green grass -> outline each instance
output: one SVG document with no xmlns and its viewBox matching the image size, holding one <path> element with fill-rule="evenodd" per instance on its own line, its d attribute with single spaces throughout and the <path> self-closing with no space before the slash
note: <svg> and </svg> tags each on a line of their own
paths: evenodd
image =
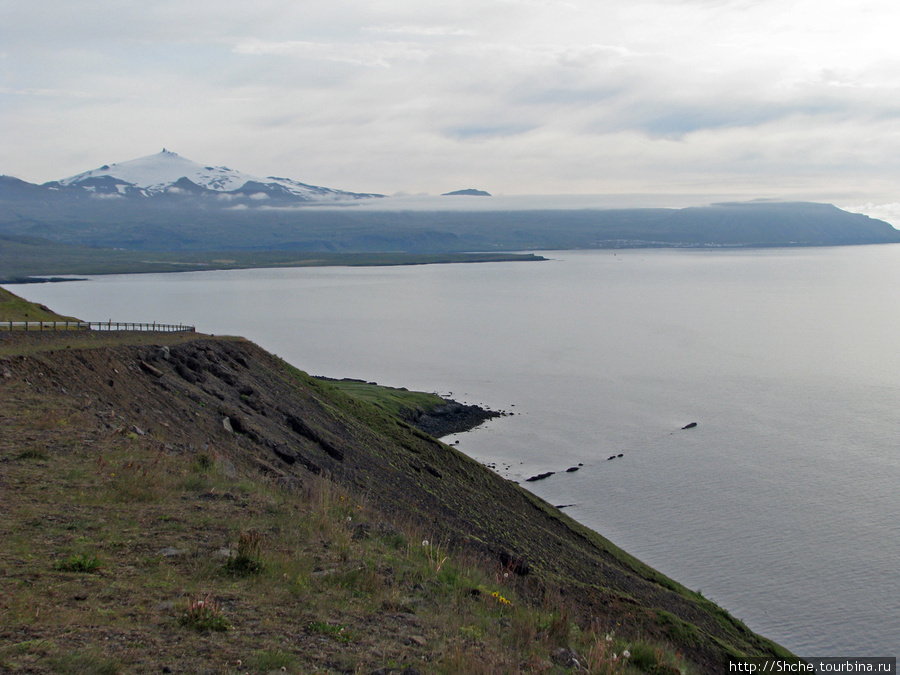
<svg viewBox="0 0 900 675">
<path fill-rule="evenodd" d="M 41 305 L 28 301 L 0 287 L 0 321 L 78 321 L 74 318 L 60 315 Z"/>
<path fill-rule="evenodd" d="M 566 672 L 552 661 L 555 650 L 569 647 L 597 665 L 592 672 L 642 672 L 606 658 L 644 643 L 668 665 L 679 663 L 678 648 L 694 657 L 712 642 L 718 653 L 753 653 L 774 648 L 710 602 L 652 570 L 543 501 L 501 480 L 475 462 L 330 382 L 317 380 L 243 341 L 192 336 L 180 349 L 243 361 L 240 377 L 253 388 L 254 417 L 240 409 L 236 387 L 205 392 L 187 387 L 171 370 L 161 382 L 140 372 L 136 361 L 169 335 L 134 343 L 131 336 L 97 336 L 108 351 L 66 349 L 77 338 L 68 336 L 24 341 L 34 350 L 5 362 L 12 376 L 0 388 L 0 503 L 7 505 L 0 527 L 0 644 L 54 645 L 20 651 L 0 650 L 2 668 L 51 673 L 50 659 L 82 651 L 86 640 L 103 648 L 97 655 L 130 672 L 159 672 L 160 665 L 180 663 L 186 673 L 206 669 L 231 674 L 258 652 L 292 655 L 294 672 L 319 673 L 428 663 L 428 672 Z M 276 459 L 271 450 L 278 443 L 292 444 L 325 468 L 318 476 Z M 221 417 L 226 409 L 265 439 L 264 443 L 222 429 Z M 76 553 L 103 563 L 90 575 L 55 566 Z M 497 555 L 500 551 L 524 551 L 532 573 L 521 577 Z M 302 416 L 305 436 L 285 426 L 285 414 Z M 335 443 L 347 456 L 332 462 L 320 443 Z M 130 654 L 114 649 L 125 640 L 146 645 Z M 417 469 L 413 465 L 438 467 L 444 478 Z M 137 653 L 153 654 L 153 663 L 141 665 Z M 712 670 L 671 665 L 684 673 Z M 617 577 L 631 584 L 609 589 Z M 639 594 L 650 585 L 652 602 Z M 148 431 L 134 434 L 133 423 Z"/>
<path fill-rule="evenodd" d="M 436 393 L 430 393 L 411 391 L 404 388 L 397 388 L 380 385 L 375 383 L 349 379 L 338 380 L 326 379 L 326 382 L 345 394 L 372 404 L 394 415 L 399 415 L 406 409 L 420 409 L 427 412 L 440 405 L 444 404 L 445 400 Z"/>
<path fill-rule="evenodd" d="M 196 333 L 164 333 L 142 332 L 70 331 L 68 332 L 58 332 L 30 333 L 28 337 L 40 339 L 14 340 L 0 340 L 0 358 L 30 355 L 56 351 L 61 348 L 70 349 L 100 349 L 123 346 L 165 345 L 175 345 L 197 339 L 201 335 Z M 0 304 L 0 322 L 7 320 Z M 217 335 L 217 340 L 240 339 Z M 20 335 L 22 331 L 13 331 L 13 337 Z M 5 331 L 0 331 L 1 339 Z"/>
<path fill-rule="evenodd" d="M 263 672 L 277 671 L 282 669 L 286 671 L 293 670 L 297 662 L 297 658 L 293 655 L 285 651 L 278 649 L 273 650 L 261 650 L 254 653 L 249 659 L 247 664 L 250 669 Z"/>
<path fill-rule="evenodd" d="M 63 571 L 83 573 L 93 573 L 99 571 L 102 566 L 100 559 L 93 555 L 85 554 L 74 554 L 56 562 L 54 567 L 58 570 Z"/>
<path fill-rule="evenodd" d="M 54 672 L 60 675 L 117 675 L 122 672 L 119 662 L 115 659 L 110 659 L 99 656 L 94 650 L 67 655 L 53 656 L 46 660 Z"/>
<path fill-rule="evenodd" d="M 324 661 L 354 670 L 428 663 L 428 672 L 453 674 L 485 672 L 564 673 L 552 658 L 560 645 L 587 655 L 600 633 L 578 629 L 562 605 L 532 605 L 516 580 L 503 576 L 493 563 L 471 553 L 451 551 L 412 523 L 393 523 L 363 500 L 325 478 L 310 478 L 302 495 L 291 495 L 263 481 L 249 482 L 242 476 L 228 477 L 214 461 L 199 473 L 195 456 L 166 453 L 147 437 L 132 438 L 98 430 L 91 443 L 54 456 L 54 461 L 42 465 L 10 448 L 3 451 L 6 482 L 21 486 L 11 508 L 3 527 L 19 533 L 0 553 L 0 569 L 16 571 L 3 585 L 0 625 L 39 637 L 0 648 L 0 664 L 11 671 L 83 673 L 159 672 L 158 664 L 181 663 L 191 671 L 231 664 L 224 672 L 331 672 Z M 75 411 L 53 407 L 54 413 L 33 411 L 44 420 L 45 432 L 64 431 Z M 206 481 L 203 494 L 233 497 L 201 500 L 185 487 L 185 479 L 200 474 Z M 636 669 L 609 670 L 610 661 L 596 661 L 592 673 L 639 673 Z M 251 574 L 220 573 L 243 557 Z M 237 556 L 219 563 L 213 553 L 221 547 L 237 548 Z M 121 484 L 139 485 L 149 495 L 138 501 Z M 91 545 L 98 554 L 64 554 L 65 549 Z M 116 647 L 125 639 L 152 647 L 122 651 Z M 182 553 L 166 558 L 156 552 L 168 546 Z M 664 645 L 653 645 L 674 662 L 676 655 Z M 93 652 L 82 649 L 84 639 L 95 645 Z M 619 651 L 633 643 L 616 641 Z"/>
<path fill-rule="evenodd" d="M 346 624 L 333 624 L 322 621 L 310 621 L 306 628 L 309 633 L 326 636 L 340 643 L 349 643 L 354 639 L 350 632 L 348 632 Z"/>
</svg>

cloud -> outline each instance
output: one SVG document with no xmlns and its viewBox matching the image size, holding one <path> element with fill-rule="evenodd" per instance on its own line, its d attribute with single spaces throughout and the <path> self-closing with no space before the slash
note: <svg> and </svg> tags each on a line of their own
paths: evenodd
<svg viewBox="0 0 900 675">
<path fill-rule="evenodd" d="M 31 97 L 41 97 L 48 98 L 53 97 L 76 98 L 83 98 L 87 97 L 87 93 L 61 89 L 55 89 L 48 88 L 44 89 L 22 88 L 0 87 L 0 95 Z"/>
<path fill-rule="evenodd" d="M 422 61 L 427 58 L 429 52 L 416 45 L 388 41 L 362 44 L 328 43 L 301 41 L 271 42 L 255 39 L 238 44 L 234 48 L 235 53 L 243 55 L 268 55 L 298 57 L 307 59 L 331 61 L 371 67 L 391 67 L 392 63 L 398 61 Z"/>
<path fill-rule="evenodd" d="M 849 212 L 858 213 L 877 219 L 882 220 L 889 223 L 897 229 L 900 229 L 900 203 L 877 204 L 869 202 L 870 203 L 860 204 L 842 205 L 841 208 Z"/>
<path fill-rule="evenodd" d="M 441 26 L 424 26 L 407 25 L 403 26 L 376 26 L 363 28 L 363 32 L 368 33 L 394 34 L 427 37 L 475 37 L 477 34 L 474 30 Z"/>
<path fill-rule="evenodd" d="M 445 132 L 448 136 L 463 140 L 473 140 L 502 137 L 514 136 L 526 133 L 536 128 L 536 125 L 518 124 L 510 124 L 502 125 L 486 123 L 482 125 L 471 125 L 455 127 L 446 129 Z"/>
<path fill-rule="evenodd" d="M 201 162 L 227 165 L 257 175 L 277 174 L 320 185 L 366 192 L 442 192 L 460 185 L 483 185 L 493 193 L 718 190 L 732 194 L 843 194 L 852 204 L 897 202 L 900 101 L 900 45 L 894 37 L 900 6 L 881 0 L 823 6 L 812 0 L 639 0 L 600 3 L 587 0 L 459 0 L 453 3 L 326 1 L 159 0 L 147 3 L 0 0 L 5 18 L 0 30 L 0 126 L 11 130 L 0 149 L 0 171 L 40 182 L 170 147 Z"/>
</svg>

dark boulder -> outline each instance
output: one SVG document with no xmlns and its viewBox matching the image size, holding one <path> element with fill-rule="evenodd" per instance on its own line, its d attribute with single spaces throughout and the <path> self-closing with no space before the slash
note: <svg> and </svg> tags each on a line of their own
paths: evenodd
<svg viewBox="0 0 900 675">
<path fill-rule="evenodd" d="M 544 472 L 546 473 L 539 474 L 526 479 L 526 482 L 533 482 L 545 479 L 553 475 L 556 472 Z"/>
</svg>

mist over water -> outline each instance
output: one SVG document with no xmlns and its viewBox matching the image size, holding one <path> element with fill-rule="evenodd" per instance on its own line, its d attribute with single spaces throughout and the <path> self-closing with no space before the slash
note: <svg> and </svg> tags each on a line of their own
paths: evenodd
<svg viewBox="0 0 900 675">
<path fill-rule="evenodd" d="M 358 378 L 431 391 L 517 413 L 447 440 L 516 481 L 549 470 L 558 474 L 528 487 L 627 550 L 654 567 L 726 608 L 754 629 L 804 656 L 886 656 L 900 653 L 900 583 L 896 575 L 900 539 L 900 245 L 864 247 L 725 251 L 638 250 L 546 253 L 551 262 L 376 268 L 329 268 L 96 277 L 92 281 L 10 287 L 15 293 L 86 320 L 185 322 L 213 334 L 242 334 L 312 374 Z"/>
</svg>

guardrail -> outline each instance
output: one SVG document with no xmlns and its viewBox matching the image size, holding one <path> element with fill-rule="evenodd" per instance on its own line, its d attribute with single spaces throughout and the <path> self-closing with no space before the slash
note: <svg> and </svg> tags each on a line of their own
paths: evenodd
<svg viewBox="0 0 900 675">
<path fill-rule="evenodd" d="M 94 322 L 64 321 L 38 321 L 34 322 L 24 321 L 0 321 L 0 331 L 12 331 L 16 330 L 31 331 L 59 331 L 82 330 L 113 331 L 173 332 L 195 332 L 195 326 L 148 323 Z"/>
</svg>

